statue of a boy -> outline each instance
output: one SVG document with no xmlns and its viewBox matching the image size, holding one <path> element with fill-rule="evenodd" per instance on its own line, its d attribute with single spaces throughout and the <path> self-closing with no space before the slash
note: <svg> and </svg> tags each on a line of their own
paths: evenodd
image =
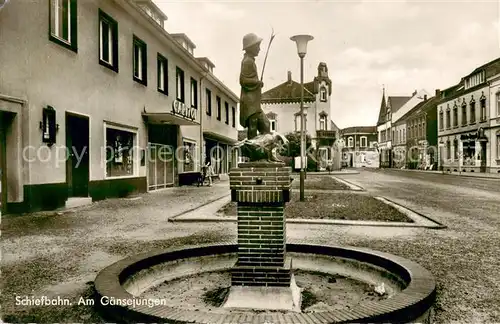
<svg viewBox="0 0 500 324">
<path fill-rule="evenodd" d="M 260 53 L 260 44 L 262 39 L 253 33 L 249 33 L 243 37 L 243 49 L 245 52 L 241 65 L 240 82 L 241 87 L 240 104 L 240 122 L 241 126 L 248 128 L 247 133 L 247 138 L 251 139 L 257 136 L 257 131 L 261 134 L 270 134 L 270 123 L 263 111 L 261 107 L 261 96 L 263 84 L 259 79 L 255 62 L 255 57 Z"/>
</svg>

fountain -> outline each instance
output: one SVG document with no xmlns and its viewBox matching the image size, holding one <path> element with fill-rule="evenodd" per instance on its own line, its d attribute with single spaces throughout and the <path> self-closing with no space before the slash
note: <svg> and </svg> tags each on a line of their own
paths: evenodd
<svg viewBox="0 0 500 324">
<path fill-rule="evenodd" d="M 237 243 L 231 242 L 146 252 L 123 259 L 102 270 L 95 279 L 96 305 L 108 319 L 119 322 L 216 323 L 314 323 L 395 322 L 399 323 L 420 322 L 430 323 L 432 306 L 435 300 L 436 288 L 435 278 L 425 269 L 412 261 L 397 256 L 362 248 L 307 244 L 300 242 L 286 242 L 285 204 L 289 201 L 291 192 L 291 170 L 276 158 L 276 148 L 287 141 L 283 136 L 269 132 L 268 122 L 253 97 L 241 97 L 241 124 L 249 127 L 248 138 L 237 144 L 251 162 L 242 163 L 230 171 L 231 200 L 237 202 L 238 222 Z M 244 37 L 244 48 L 261 43 L 256 35 L 250 34 Z M 255 71 L 246 71 L 247 76 L 253 74 L 256 79 L 247 81 L 259 84 Z"/>
</svg>

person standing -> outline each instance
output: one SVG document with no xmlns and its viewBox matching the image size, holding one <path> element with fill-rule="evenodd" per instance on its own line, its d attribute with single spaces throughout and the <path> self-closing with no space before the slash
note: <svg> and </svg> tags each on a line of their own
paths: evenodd
<svg viewBox="0 0 500 324">
<path fill-rule="evenodd" d="M 212 177 L 214 174 L 213 166 L 212 165 L 210 160 L 207 160 L 206 165 L 205 163 L 205 168 L 206 172 L 205 179 L 208 178 L 210 188 L 212 185 Z"/>
<path fill-rule="evenodd" d="M 248 128 L 247 133 L 247 138 L 251 139 L 257 136 L 257 132 L 264 134 L 270 134 L 270 123 L 263 111 L 261 107 L 261 98 L 263 83 L 259 79 L 255 62 L 255 57 L 257 57 L 260 51 L 260 46 L 262 39 L 252 32 L 243 37 L 243 49 L 245 52 L 241 65 L 240 80 L 241 89 L 240 102 L 240 125 L 245 128 Z"/>
</svg>

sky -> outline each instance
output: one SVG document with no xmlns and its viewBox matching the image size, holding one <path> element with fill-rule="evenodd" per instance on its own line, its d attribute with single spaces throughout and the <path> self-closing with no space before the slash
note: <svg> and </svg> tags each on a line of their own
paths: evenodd
<svg viewBox="0 0 500 324">
<path fill-rule="evenodd" d="M 435 89 L 445 89 L 454 85 L 478 66 L 500 57 L 500 1 L 327 1 L 311 0 L 307 1 L 205 0 L 192 1 L 153 0 L 168 17 L 164 28 L 170 33 L 185 33 L 196 45 L 194 56 L 199 57 L 207 56 L 215 65 L 214 74 L 239 96 L 239 73 L 242 56 L 242 39 L 245 34 L 252 32 L 263 38 L 260 54 L 255 61 L 260 75 L 272 28 L 276 35 L 270 47 L 264 73 L 264 92 L 286 81 L 287 71 L 291 71 L 293 80 L 300 82 L 300 63 L 295 44 L 289 37 L 298 34 L 309 34 L 315 38 L 309 42 L 304 63 L 304 82 L 313 81 L 319 62 L 326 62 L 332 85 L 331 108 L 330 118 L 340 127 L 376 125 L 384 86 L 388 96 L 410 96 L 414 90 L 424 89 L 433 96 Z"/>
</svg>

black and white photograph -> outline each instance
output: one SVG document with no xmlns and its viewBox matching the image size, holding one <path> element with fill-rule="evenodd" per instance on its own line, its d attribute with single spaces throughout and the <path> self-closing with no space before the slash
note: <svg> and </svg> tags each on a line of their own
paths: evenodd
<svg viewBox="0 0 500 324">
<path fill-rule="evenodd" d="M 500 0 L 0 0 L 0 279 L 0 323 L 185 323 L 208 324 L 462 323 L 500 323 Z"/>
</svg>

